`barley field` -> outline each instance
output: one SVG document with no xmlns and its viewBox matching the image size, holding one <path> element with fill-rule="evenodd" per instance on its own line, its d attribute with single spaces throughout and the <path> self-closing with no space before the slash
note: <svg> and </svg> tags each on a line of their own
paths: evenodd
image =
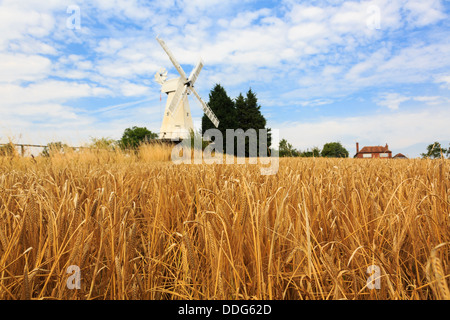
<svg viewBox="0 0 450 320">
<path fill-rule="evenodd" d="M 392 160 L 281 158 L 278 173 L 268 176 L 260 175 L 259 165 L 175 165 L 170 161 L 170 150 L 145 148 L 136 154 L 89 151 L 34 159 L 15 156 L 0 156 L 0 299 L 97 299 L 101 300 L 136 299 L 267 299 L 276 300 L 347 299 L 351 300 L 380 299 L 450 299 L 450 164 L 448 160 Z M 70 279 L 79 274 L 79 287 Z"/>
</svg>

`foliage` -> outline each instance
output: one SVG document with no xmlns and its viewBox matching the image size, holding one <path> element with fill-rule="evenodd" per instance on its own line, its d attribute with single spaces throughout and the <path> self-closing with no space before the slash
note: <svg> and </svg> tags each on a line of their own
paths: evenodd
<svg viewBox="0 0 450 320">
<path fill-rule="evenodd" d="M 279 157 L 296 157 L 300 156 L 300 152 L 293 148 L 292 144 L 288 143 L 286 139 L 282 139 L 279 143 Z"/>
<path fill-rule="evenodd" d="M 322 157 L 335 158 L 347 158 L 349 155 L 349 151 L 344 148 L 340 142 L 329 142 L 331 143 L 326 143 L 323 148 L 321 154 Z"/>
<path fill-rule="evenodd" d="M 211 109 L 219 120 L 219 125 L 217 129 L 222 133 L 223 139 L 223 145 L 226 146 L 226 129 L 238 129 L 238 124 L 236 120 L 236 110 L 235 105 L 233 101 L 228 95 L 225 90 L 220 84 L 216 84 L 209 94 L 209 100 L 208 104 Z M 216 129 L 214 125 L 206 115 L 204 114 L 202 118 L 202 128 L 201 130 L 203 136 L 207 130 L 212 129 Z"/>
<path fill-rule="evenodd" d="M 270 128 L 266 128 L 266 120 L 260 111 L 261 107 L 258 103 L 256 95 L 250 88 L 245 97 L 240 93 L 234 102 L 227 94 L 225 90 L 220 84 L 217 84 L 210 92 L 208 105 L 216 115 L 220 122 L 217 129 L 222 133 L 224 149 L 227 143 L 226 129 L 241 129 L 245 132 L 250 129 L 255 129 L 257 136 L 257 151 L 259 155 L 259 129 L 267 129 L 267 144 L 263 147 L 269 149 L 271 146 L 271 132 Z M 205 114 L 202 119 L 202 135 L 209 129 L 216 128 Z M 245 155 L 249 157 L 249 142 L 246 138 L 245 147 Z M 234 146 L 234 154 L 237 155 L 237 137 L 235 137 Z"/>
<path fill-rule="evenodd" d="M 301 153 L 300 156 L 303 157 L 320 157 L 321 155 L 321 150 L 317 147 L 313 147 L 313 148 L 310 152 L 309 148 L 308 150 Z"/>
<path fill-rule="evenodd" d="M 245 132 L 250 129 L 255 129 L 257 137 L 256 145 L 257 155 L 262 154 L 259 148 L 260 141 L 259 130 L 262 129 L 266 129 L 266 120 L 260 111 L 261 107 L 258 103 L 256 95 L 250 88 L 247 93 L 245 99 L 242 93 L 235 99 L 236 115 L 236 120 L 238 124 L 238 128 L 242 129 Z M 246 138 L 245 147 L 245 156 L 249 157 L 249 142 Z M 271 137 L 268 131 L 267 144 L 264 145 L 264 148 L 270 148 L 271 144 Z M 237 146 L 237 143 L 234 144 Z"/>
<path fill-rule="evenodd" d="M 158 137 L 158 135 L 152 132 L 145 127 L 141 127 L 133 126 L 135 127 L 125 129 L 121 139 L 119 141 L 119 146 L 123 149 L 136 149 L 147 139 L 154 139 Z"/>
<path fill-rule="evenodd" d="M 427 152 L 425 153 L 421 153 L 421 156 L 424 158 L 429 158 L 434 159 L 444 157 L 445 154 L 450 155 L 450 147 L 447 149 L 443 148 L 439 142 L 434 142 L 434 143 L 427 146 Z"/>
<path fill-rule="evenodd" d="M 105 150 L 115 150 L 118 144 L 119 143 L 115 140 L 110 138 L 101 137 L 103 138 L 95 138 L 91 137 L 91 142 L 89 145 L 90 148 Z"/>
</svg>

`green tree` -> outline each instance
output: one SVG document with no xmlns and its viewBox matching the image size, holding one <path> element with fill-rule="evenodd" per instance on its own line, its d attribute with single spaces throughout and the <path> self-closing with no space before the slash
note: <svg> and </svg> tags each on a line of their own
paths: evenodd
<svg viewBox="0 0 450 320">
<path fill-rule="evenodd" d="M 282 139 L 279 143 L 279 157 L 297 157 L 301 154 L 294 148 L 293 148 L 292 144 L 288 143 L 286 139 Z"/>
<path fill-rule="evenodd" d="M 90 148 L 106 150 L 115 150 L 115 147 L 116 149 L 118 143 L 116 140 L 109 138 L 101 137 L 103 138 L 95 138 L 91 137 L 91 142 L 89 145 Z"/>
<path fill-rule="evenodd" d="M 220 84 L 216 84 L 209 94 L 209 100 L 208 104 L 211 109 L 219 120 L 219 126 L 217 129 L 222 133 L 223 139 L 223 145 L 225 150 L 226 142 L 226 129 L 233 129 L 233 130 L 238 128 L 238 124 L 236 120 L 236 110 L 235 105 L 232 99 L 227 95 L 226 91 Z M 206 115 L 203 115 L 202 120 L 202 136 L 208 129 L 215 129 L 214 125 Z"/>
<path fill-rule="evenodd" d="M 443 149 L 441 145 L 439 142 L 435 142 L 432 144 L 428 145 L 426 154 L 425 152 L 420 155 L 424 158 L 429 158 L 433 159 L 440 158 L 444 156 L 444 154 L 447 154 L 448 155 L 450 151 L 450 147 L 448 150 L 444 148 Z"/>
<path fill-rule="evenodd" d="M 301 153 L 300 156 L 303 157 L 319 157 L 321 156 L 321 152 L 319 148 L 318 147 L 314 147 L 310 152 L 309 148 L 308 150 Z"/>
<path fill-rule="evenodd" d="M 209 94 L 209 106 L 216 115 L 220 122 L 217 129 L 222 133 L 223 139 L 223 145 L 225 150 L 227 142 L 226 130 L 230 129 L 234 130 L 241 129 L 246 132 L 250 129 L 255 129 L 257 136 L 257 151 L 259 155 L 260 153 L 258 149 L 260 144 L 259 129 L 267 129 L 267 143 L 262 147 L 269 152 L 271 145 L 271 129 L 266 127 L 266 120 L 260 111 L 261 107 L 258 103 L 256 95 L 250 88 L 245 97 L 241 94 L 233 101 L 227 94 L 225 90 L 220 84 L 216 84 Z M 201 132 L 203 136 L 207 130 L 216 128 L 205 114 L 202 118 L 202 128 Z M 246 137 L 245 155 L 249 156 L 249 139 Z M 234 154 L 237 155 L 237 137 L 235 137 L 234 146 Z"/>
<path fill-rule="evenodd" d="M 119 140 L 119 144 L 122 149 L 136 149 L 147 139 L 154 139 L 158 137 L 158 135 L 152 132 L 145 127 L 139 127 L 133 126 L 135 127 L 125 129 L 123 134 L 121 140 Z"/>
<path fill-rule="evenodd" d="M 349 151 L 344 148 L 340 142 L 332 142 L 330 143 L 326 143 L 323 148 L 321 152 L 321 156 L 323 157 L 336 158 L 347 158 L 349 155 Z"/>
<path fill-rule="evenodd" d="M 239 128 L 243 130 L 244 132 L 250 129 L 254 129 L 256 131 L 257 139 L 257 146 L 256 150 L 260 155 L 259 146 L 260 139 L 259 132 L 260 129 L 266 129 L 266 120 L 260 111 L 261 107 L 258 103 L 256 95 L 250 88 L 247 93 L 245 99 L 241 93 L 235 100 L 236 114 L 236 120 Z M 246 141 L 245 151 L 245 155 L 249 157 L 249 143 L 250 142 Z M 268 131 L 268 143 L 264 147 L 265 149 L 270 148 L 271 143 L 269 143 L 270 133 Z"/>
</svg>

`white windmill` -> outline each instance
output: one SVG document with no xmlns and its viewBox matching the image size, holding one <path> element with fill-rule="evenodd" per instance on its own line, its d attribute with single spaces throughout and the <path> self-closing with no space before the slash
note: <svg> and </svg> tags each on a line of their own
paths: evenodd
<svg viewBox="0 0 450 320">
<path fill-rule="evenodd" d="M 188 78 L 180 65 L 176 60 L 164 41 L 158 38 L 156 38 L 181 76 L 178 78 L 167 80 L 167 71 L 163 68 L 156 73 L 155 78 L 158 83 L 162 85 L 161 91 L 169 95 L 168 96 L 159 138 L 175 140 L 184 139 L 189 137 L 191 130 L 194 130 L 192 118 L 188 101 L 188 96 L 191 92 L 197 97 L 204 112 L 217 128 L 219 124 L 219 121 L 208 105 L 204 102 L 194 88 L 194 84 L 203 66 L 201 59 Z"/>
</svg>

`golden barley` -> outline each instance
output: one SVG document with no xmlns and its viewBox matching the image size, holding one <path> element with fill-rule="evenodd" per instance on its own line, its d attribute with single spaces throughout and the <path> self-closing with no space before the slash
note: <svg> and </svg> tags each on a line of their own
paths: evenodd
<svg viewBox="0 0 450 320">
<path fill-rule="evenodd" d="M 232 165 L 177 165 L 170 162 L 170 146 L 145 146 L 138 153 L 81 151 L 31 160 L 19 157 L 5 159 L 0 156 L 0 285 L 0 299 L 301 299 L 449 299 L 450 223 L 450 160 L 363 161 L 359 159 L 281 158 L 278 172 L 271 176 L 261 176 L 259 165 L 246 164 Z M 75 264 L 82 270 L 81 291 L 67 290 L 67 266 Z M 374 290 L 367 287 L 369 265 L 379 266 L 381 289 Z"/>
</svg>

